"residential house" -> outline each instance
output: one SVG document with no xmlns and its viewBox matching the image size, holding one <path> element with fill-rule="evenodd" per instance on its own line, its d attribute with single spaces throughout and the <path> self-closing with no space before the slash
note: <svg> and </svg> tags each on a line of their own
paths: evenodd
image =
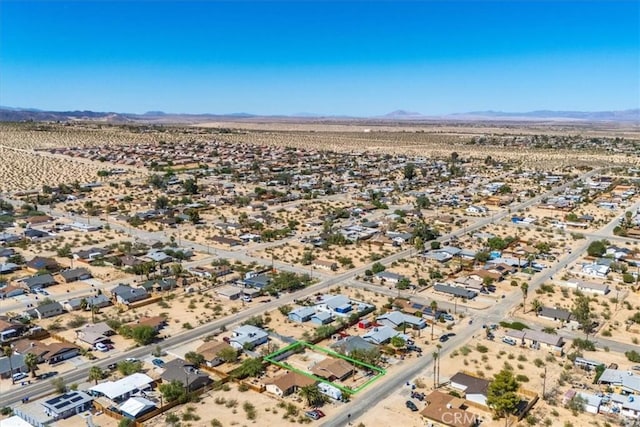
<svg viewBox="0 0 640 427">
<path fill-rule="evenodd" d="M 148 280 L 139 285 L 149 292 L 160 292 L 174 290 L 177 286 L 177 280 L 173 278 L 162 278 L 158 279 L 154 279 Z"/>
<path fill-rule="evenodd" d="M 271 279 L 268 274 L 257 274 L 255 275 L 251 275 L 247 277 L 243 280 L 243 284 L 248 287 L 253 287 L 259 289 L 263 289 L 268 286 L 271 281 Z"/>
<path fill-rule="evenodd" d="M 116 403 L 122 402 L 129 398 L 131 395 L 141 392 L 139 391 L 151 390 L 151 385 L 154 384 L 154 380 L 146 374 L 140 373 L 135 373 L 133 374 L 115 381 L 105 381 L 94 386 L 89 389 L 89 393 L 94 396 L 103 396 Z"/>
<path fill-rule="evenodd" d="M 610 399 L 612 407 L 616 408 L 619 413 L 622 417 L 628 418 L 636 420 L 640 420 L 640 398 L 638 394 L 630 395 L 626 394 L 610 393 L 608 395 Z"/>
<path fill-rule="evenodd" d="M 55 364 L 77 356 L 80 354 L 80 348 L 74 344 L 63 342 L 56 342 L 49 344 L 39 341 L 26 339 L 18 341 L 13 344 L 13 348 L 17 353 L 25 355 L 29 353 L 34 354 L 38 359 L 38 363 L 44 363 Z"/>
<path fill-rule="evenodd" d="M 44 401 L 40 403 L 44 408 L 44 412 L 55 420 L 65 419 L 86 411 L 92 409 L 93 397 L 83 391 L 74 390 Z"/>
<path fill-rule="evenodd" d="M 334 261 L 316 259 L 312 261 L 312 266 L 319 269 L 331 271 L 336 271 L 338 268 L 338 264 Z"/>
<path fill-rule="evenodd" d="M 574 280 L 568 281 L 562 281 L 554 282 L 562 286 L 571 289 L 575 289 L 585 293 L 588 293 L 600 295 L 607 295 L 610 291 L 609 287 L 607 284 L 588 282 L 578 280 Z"/>
<path fill-rule="evenodd" d="M 153 251 L 148 253 L 143 257 L 148 260 L 162 265 L 170 262 L 173 261 L 173 257 L 172 257 L 164 252 L 160 251 Z"/>
<path fill-rule="evenodd" d="M 505 336 L 515 339 L 523 346 L 527 346 L 536 349 L 541 348 L 553 352 L 563 354 L 564 339 L 560 336 L 530 329 L 517 330 L 507 329 L 505 332 Z"/>
<path fill-rule="evenodd" d="M 161 376 L 162 380 L 168 383 L 174 381 L 178 381 L 190 392 L 199 389 L 212 383 L 212 379 L 205 373 L 200 371 L 193 365 L 181 359 L 175 359 L 164 364 L 164 370 Z"/>
<path fill-rule="evenodd" d="M 25 289 L 14 285 L 7 285 L 1 288 L 0 289 L 0 299 L 11 298 L 17 296 L 22 295 L 25 293 Z"/>
<path fill-rule="evenodd" d="M 41 271 L 45 270 L 50 273 L 54 273 L 60 271 L 62 267 L 52 258 L 40 257 L 42 256 L 36 256 L 31 260 L 26 263 L 27 268 L 28 268 L 35 272 Z"/>
<path fill-rule="evenodd" d="M 75 282 L 75 281 L 84 280 L 92 278 L 92 274 L 87 269 L 83 268 L 77 268 L 61 271 L 60 274 L 66 283 Z"/>
<path fill-rule="evenodd" d="M 598 380 L 598 384 L 608 385 L 614 388 L 618 392 L 629 394 L 640 394 L 640 376 L 631 371 L 620 370 L 616 369 L 606 368 Z"/>
<path fill-rule="evenodd" d="M 0 378 L 10 378 L 13 374 L 21 372 L 27 372 L 28 370 L 24 360 L 24 355 L 15 353 L 10 356 L 10 361 L 8 356 L 0 357 Z"/>
<path fill-rule="evenodd" d="M 26 286 L 28 289 L 32 291 L 37 288 L 42 288 L 57 284 L 55 278 L 50 274 L 44 274 L 25 278 L 19 280 L 19 282 Z"/>
<path fill-rule="evenodd" d="M 51 236 L 51 234 L 43 230 L 28 228 L 23 233 L 24 237 L 30 240 L 34 241 L 43 238 Z"/>
<path fill-rule="evenodd" d="M 403 326 L 408 326 L 414 329 L 422 329 L 426 327 L 426 321 L 419 317 L 398 311 L 391 311 L 393 312 L 388 312 L 376 318 L 376 322 L 382 325 L 397 329 Z"/>
<path fill-rule="evenodd" d="M 241 350 L 247 345 L 252 348 L 265 343 L 268 342 L 268 334 L 260 328 L 250 325 L 243 325 L 233 330 L 232 335 L 229 339 L 229 344 L 235 348 Z"/>
<path fill-rule="evenodd" d="M 58 302 L 54 302 L 43 304 L 36 307 L 33 311 L 39 319 L 42 319 L 56 316 L 64 313 L 63 306 Z"/>
<path fill-rule="evenodd" d="M 117 409 L 127 418 L 134 420 L 141 417 L 146 414 L 153 411 L 153 410 L 157 409 L 156 403 L 147 399 L 143 397 L 136 396 L 130 398 L 123 403 Z"/>
<path fill-rule="evenodd" d="M 584 406 L 585 412 L 593 414 L 598 414 L 600 410 L 600 407 L 602 403 L 602 397 L 595 395 L 590 393 L 578 392 L 577 397 L 581 398 L 584 402 Z"/>
<path fill-rule="evenodd" d="M 70 312 L 82 309 L 90 311 L 92 307 L 99 308 L 109 307 L 112 303 L 110 299 L 104 294 L 98 294 L 100 295 L 81 297 L 73 298 L 67 301 L 63 302 L 64 309 Z"/>
<path fill-rule="evenodd" d="M 133 327 L 140 326 L 149 326 L 153 328 L 157 332 L 158 332 L 165 327 L 167 323 L 167 319 L 162 316 L 145 316 L 138 319 L 133 322 L 127 324 L 127 326 Z"/>
<path fill-rule="evenodd" d="M 81 250 L 73 254 L 73 258 L 77 260 L 81 260 L 89 262 L 102 258 L 111 252 L 107 249 L 101 248 L 94 248 L 96 247 L 85 250 Z"/>
<path fill-rule="evenodd" d="M 372 350 L 376 348 L 376 346 L 368 341 L 359 336 L 348 336 L 334 343 L 330 347 L 335 351 L 348 356 L 355 350 L 360 351 L 368 351 Z"/>
<path fill-rule="evenodd" d="M 196 352 L 204 357 L 205 363 L 208 367 L 213 367 L 221 365 L 225 361 L 218 356 L 221 351 L 229 348 L 237 350 L 225 342 L 214 340 L 212 340 L 204 343 L 196 349 Z"/>
<path fill-rule="evenodd" d="M 317 325 L 325 325 L 330 323 L 334 321 L 333 315 L 327 312 L 321 311 L 320 311 L 313 314 L 310 319 L 310 322 Z"/>
<path fill-rule="evenodd" d="M 347 297 L 343 295 L 330 295 L 326 294 L 318 298 L 318 300 L 316 303 L 316 310 L 328 312 L 334 315 L 344 317 L 349 315 L 352 310 L 351 300 Z"/>
<path fill-rule="evenodd" d="M 288 371 L 287 373 L 266 382 L 266 391 L 280 397 L 285 397 L 295 392 L 299 389 L 303 387 L 315 384 L 315 380 L 307 376 L 294 372 Z"/>
<path fill-rule="evenodd" d="M 289 312 L 288 316 L 289 320 L 301 323 L 309 321 L 315 313 L 315 307 L 299 307 Z"/>
<path fill-rule="evenodd" d="M 486 407 L 487 392 L 490 381 L 486 379 L 470 375 L 462 372 L 459 372 L 450 378 L 450 386 L 455 389 L 463 393 L 466 400 L 467 400 Z"/>
<path fill-rule="evenodd" d="M 406 277 L 400 274 L 395 273 L 386 271 L 381 271 L 375 275 L 378 280 L 387 282 L 388 283 L 392 284 L 396 284 L 400 282 L 401 280 L 406 279 Z"/>
<path fill-rule="evenodd" d="M 2 263 L 4 264 L 0 264 L 0 274 L 9 274 L 14 272 L 20 269 L 21 268 L 18 264 L 12 263 Z"/>
<path fill-rule="evenodd" d="M 216 289 L 217 295 L 230 300 L 236 300 L 241 297 L 243 293 L 242 289 L 235 286 L 224 286 Z"/>
<path fill-rule="evenodd" d="M 438 283 L 433 286 L 435 291 L 458 297 L 471 300 L 477 296 L 477 292 L 467 289 L 460 287 L 456 287 Z"/>
<path fill-rule="evenodd" d="M 113 297 L 118 304 L 128 305 L 133 303 L 139 301 L 143 300 L 149 297 L 148 293 L 145 288 L 140 287 L 134 288 L 127 284 L 120 284 L 114 288 L 110 291 Z"/>
<path fill-rule="evenodd" d="M 116 333 L 105 322 L 101 322 L 96 324 L 88 324 L 81 328 L 76 330 L 77 339 L 88 344 L 92 346 L 92 347 L 99 342 L 103 342 L 110 341 L 110 337 Z"/>
<path fill-rule="evenodd" d="M 438 391 L 433 391 L 427 395 L 425 399 L 427 404 L 426 408 L 419 413 L 433 424 L 454 427 L 477 427 L 480 417 L 468 411 L 465 403 L 465 399 L 460 398 Z"/>
<path fill-rule="evenodd" d="M 311 372 L 318 377 L 326 379 L 330 381 L 334 381 L 338 380 L 342 381 L 344 380 L 353 374 L 354 370 L 353 366 L 345 360 L 338 358 L 326 358 L 317 363 L 311 368 Z"/>
<path fill-rule="evenodd" d="M 573 318 L 573 314 L 568 310 L 560 308 L 550 307 L 542 307 L 538 313 L 538 317 L 563 323 L 568 323 L 572 322 Z M 573 323 L 578 323 L 574 321 Z"/>
<path fill-rule="evenodd" d="M 386 344 L 388 342 L 394 337 L 401 334 L 389 326 L 380 326 L 372 328 L 366 333 L 361 337 L 366 341 L 378 345 Z"/>
<path fill-rule="evenodd" d="M 16 322 L 10 321 L 5 318 L 0 318 L 0 342 L 5 342 L 17 337 L 21 336 L 27 328 L 24 324 Z"/>
</svg>

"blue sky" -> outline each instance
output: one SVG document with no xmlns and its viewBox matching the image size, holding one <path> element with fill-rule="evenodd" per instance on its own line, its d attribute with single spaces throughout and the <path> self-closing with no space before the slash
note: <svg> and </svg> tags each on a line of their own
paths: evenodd
<svg viewBox="0 0 640 427">
<path fill-rule="evenodd" d="M 638 1 L 485 1 L 409 2 L 357 1 L 237 2 L 99 1 L 1 0 L 0 5 L 0 105 L 58 110 L 84 109 L 139 113 L 151 110 L 196 113 L 220 113 L 293 114 L 303 112 L 358 116 L 381 115 L 398 108 L 432 115 L 485 110 L 526 111 L 541 109 L 595 111 L 640 108 L 640 7 Z"/>
</svg>

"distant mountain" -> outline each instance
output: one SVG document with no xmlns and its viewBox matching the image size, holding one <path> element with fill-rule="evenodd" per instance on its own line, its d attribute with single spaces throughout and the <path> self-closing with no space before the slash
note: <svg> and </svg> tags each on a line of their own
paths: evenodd
<svg viewBox="0 0 640 427">
<path fill-rule="evenodd" d="M 300 113 L 292 115 L 275 115 L 269 116 L 252 114 L 243 112 L 226 114 L 182 114 L 168 113 L 161 111 L 150 111 L 142 114 L 84 111 L 66 111 L 62 112 L 46 111 L 30 108 L 20 108 L 0 106 L 0 121 L 99 121 L 111 123 L 127 123 L 131 122 L 150 123 L 198 123 L 208 121 L 233 120 L 344 120 L 374 120 L 441 121 L 497 121 L 501 120 L 514 121 L 572 121 L 617 122 L 640 123 L 640 109 L 633 109 L 617 111 L 584 112 L 578 111 L 556 111 L 544 110 L 524 112 L 478 111 L 445 115 L 426 116 L 420 113 L 404 110 L 396 110 L 382 116 L 369 117 L 335 116 L 306 113 Z"/>
<path fill-rule="evenodd" d="M 386 114 L 380 117 L 381 118 L 394 119 L 412 119 L 424 117 L 421 113 L 408 111 L 399 109 L 401 110 L 396 110 Z"/>
<path fill-rule="evenodd" d="M 628 109 L 630 110 L 589 112 L 575 111 L 562 111 L 542 110 L 527 112 L 521 112 L 481 111 L 451 114 L 445 117 L 477 120 L 506 119 L 519 120 L 569 120 L 592 121 L 636 122 L 640 122 L 640 109 Z"/>
</svg>

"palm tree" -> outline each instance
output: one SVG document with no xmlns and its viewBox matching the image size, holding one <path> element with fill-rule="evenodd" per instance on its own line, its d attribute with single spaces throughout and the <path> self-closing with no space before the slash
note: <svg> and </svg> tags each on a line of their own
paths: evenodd
<svg viewBox="0 0 640 427">
<path fill-rule="evenodd" d="M 100 367 L 96 366 L 92 366 L 90 369 L 89 374 L 89 381 L 95 381 L 96 386 L 97 385 L 99 380 L 103 379 L 104 377 L 104 373 Z"/>
<path fill-rule="evenodd" d="M 324 402 L 324 395 L 320 391 L 316 384 L 306 386 L 302 387 L 299 392 L 301 397 L 303 397 L 307 402 L 309 406 L 318 406 Z"/>
<path fill-rule="evenodd" d="M 536 316 L 537 316 L 543 305 L 541 301 L 537 298 L 532 301 L 532 308 L 536 314 Z"/>
<path fill-rule="evenodd" d="M 438 306 L 438 305 L 437 301 L 433 300 L 430 305 L 432 312 L 433 317 L 431 325 L 431 340 L 435 339 L 434 338 L 434 325 L 436 321 L 437 315 L 436 317 Z"/>
<path fill-rule="evenodd" d="M 433 352 L 432 354 L 433 358 L 434 378 L 434 389 L 438 388 L 437 387 L 438 382 L 437 377 L 437 363 L 439 355 L 439 352 Z"/>
<path fill-rule="evenodd" d="M 526 313 L 526 301 L 528 293 L 529 285 L 525 282 L 526 283 L 522 283 L 520 287 L 523 295 L 523 313 Z"/>
<path fill-rule="evenodd" d="M 35 373 L 38 368 L 38 358 L 36 354 L 30 352 L 25 354 L 24 362 L 28 369 L 31 373 L 33 378 L 35 378 L 36 374 Z"/>
<path fill-rule="evenodd" d="M 9 365 L 10 367 L 10 371 L 12 379 L 12 384 L 15 384 L 15 380 L 13 379 L 13 375 L 12 358 L 13 352 L 12 348 L 8 345 L 2 348 L 2 351 L 4 355 L 8 358 Z"/>
</svg>

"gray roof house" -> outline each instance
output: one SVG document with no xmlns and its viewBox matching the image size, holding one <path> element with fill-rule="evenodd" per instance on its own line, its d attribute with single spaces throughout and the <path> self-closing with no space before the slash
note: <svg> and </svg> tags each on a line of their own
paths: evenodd
<svg viewBox="0 0 640 427">
<path fill-rule="evenodd" d="M 310 320 L 315 313 L 315 307 L 298 307 L 290 312 L 288 315 L 289 320 L 302 323 Z"/>
<path fill-rule="evenodd" d="M 0 358 L 0 378 L 9 378 L 14 373 L 23 372 L 27 372 L 28 369 L 24 361 L 24 355 L 14 353 L 11 357 L 11 363 L 9 362 L 9 358 L 5 356 Z"/>
<path fill-rule="evenodd" d="M 330 346 L 334 350 L 344 354 L 348 356 L 355 350 L 369 351 L 376 348 L 376 346 L 359 336 L 348 336 L 336 342 Z"/>
<path fill-rule="evenodd" d="M 91 409 L 93 398 L 85 392 L 76 390 L 55 397 L 47 400 L 41 403 L 44 408 L 44 412 L 55 420 L 65 419 L 77 414 Z"/>
<path fill-rule="evenodd" d="M 193 391 L 201 388 L 213 382 L 208 375 L 200 371 L 194 366 L 181 359 L 174 359 L 164 365 L 164 371 L 161 375 L 162 380 L 167 382 L 176 381 L 180 382 L 189 391 Z"/>
<path fill-rule="evenodd" d="M 572 319 L 572 313 L 566 309 L 546 307 L 542 307 L 538 314 L 539 317 L 548 319 L 550 320 L 564 322 L 569 323 Z"/>
<path fill-rule="evenodd" d="M 364 340 L 377 345 L 384 344 L 391 340 L 394 337 L 400 334 L 392 328 L 388 326 L 381 326 L 373 328 L 363 335 L 362 337 Z"/>
<path fill-rule="evenodd" d="M 397 283 L 399 282 L 406 277 L 400 274 L 395 273 L 386 271 L 382 271 L 378 273 L 377 272 L 376 277 L 380 280 L 384 280 L 390 283 Z"/>
<path fill-rule="evenodd" d="M 111 293 L 115 299 L 117 303 L 127 305 L 148 298 L 149 296 L 148 292 L 142 287 L 133 288 L 129 285 L 125 284 L 120 284 L 111 290 Z"/>
<path fill-rule="evenodd" d="M 53 285 L 57 283 L 53 276 L 50 274 L 42 274 L 44 275 L 33 276 L 19 280 L 24 284 L 30 289 L 47 287 L 48 286 Z"/>
<path fill-rule="evenodd" d="M 74 282 L 80 280 L 85 280 L 91 278 L 92 274 L 88 270 L 84 268 L 77 268 L 61 271 L 60 274 L 64 279 L 66 283 Z"/>
<path fill-rule="evenodd" d="M 426 327 L 426 321 L 421 318 L 416 316 L 403 313 L 399 311 L 393 311 L 384 314 L 376 318 L 376 322 L 382 325 L 390 327 L 394 329 L 400 327 L 405 324 L 413 328 L 418 329 L 422 329 Z"/>
<path fill-rule="evenodd" d="M 268 342 L 268 333 L 262 329 L 251 325 L 243 325 L 233 330 L 232 335 L 229 340 L 229 344 L 235 348 L 242 350 L 246 344 L 253 347 Z"/>
<path fill-rule="evenodd" d="M 451 286 L 443 284 L 435 284 L 433 289 L 437 292 L 440 292 L 452 295 L 458 297 L 469 299 L 473 299 L 477 296 L 477 292 L 464 288 Z"/>
<path fill-rule="evenodd" d="M 63 306 L 58 302 L 53 302 L 45 304 L 36 307 L 34 310 L 39 319 L 47 318 L 59 315 L 64 312 Z"/>
</svg>

